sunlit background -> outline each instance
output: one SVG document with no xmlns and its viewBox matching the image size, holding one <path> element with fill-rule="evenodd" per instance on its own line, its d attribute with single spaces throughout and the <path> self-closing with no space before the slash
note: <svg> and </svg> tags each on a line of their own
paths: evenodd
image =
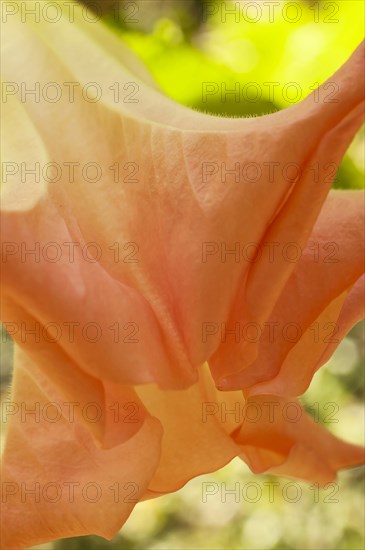
<svg viewBox="0 0 365 550">
<path fill-rule="evenodd" d="M 288 107 L 306 96 L 333 73 L 349 56 L 362 39 L 364 32 L 364 4 L 362 0 L 324 1 L 299 0 L 295 2 L 279 1 L 257 1 L 150 0 L 117 2 L 103 0 L 83 2 L 102 15 L 105 23 L 124 39 L 148 66 L 162 90 L 177 101 L 205 112 L 230 116 L 257 116 Z M 287 484 L 289 480 L 262 475 L 255 477 L 241 460 L 236 459 L 219 472 L 194 479 L 177 493 L 139 504 L 119 535 L 111 542 L 93 536 L 67 539 L 36 547 L 51 550 L 126 549 L 131 550 L 148 549 L 153 550 L 210 549 L 354 550 L 365 548 L 364 471 L 360 468 L 340 473 L 338 484 L 320 490 L 306 483 Z M 331 431 L 347 441 L 364 444 L 364 324 L 359 324 L 345 339 L 329 362 L 316 375 L 303 400 L 308 410 Z M 335 186 L 341 188 L 361 188 L 364 180 L 364 130 L 358 133 L 337 174 Z M 7 398 L 11 371 L 11 343 L 3 337 L 1 369 L 2 399 Z M 234 93 L 222 97 L 222 84 Z M 326 407 L 328 403 L 336 403 L 336 411 Z M 232 492 L 239 483 L 239 495 Z"/>
</svg>

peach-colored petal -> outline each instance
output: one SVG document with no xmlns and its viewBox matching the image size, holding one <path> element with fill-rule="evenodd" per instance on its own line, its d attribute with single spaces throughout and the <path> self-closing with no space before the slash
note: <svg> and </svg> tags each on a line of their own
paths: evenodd
<svg viewBox="0 0 365 550">
<path fill-rule="evenodd" d="M 256 394 L 299 395 L 305 391 L 316 369 L 329 357 L 327 349 L 329 345 L 332 352 L 354 323 L 361 318 L 364 306 L 360 296 L 356 300 L 350 291 L 354 285 L 361 286 L 358 280 L 364 271 L 365 239 L 365 194 L 361 191 L 332 191 L 327 199 L 314 228 L 309 242 L 284 288 L 270 316 L 262 327 L 262 335 L 256 360 L 250 365 L 237 374 L 228 378 L 226 387 L 231 389 L 248 388 L 247 394 Z M 347 308 L 347 299 L 351 299 L 351 312 L 340 322 L 341 311 Z M 240 354 L 240 346 L 231 344 L 232 353 Z M 295 256 L 299 249 L 294 248 Z"/>
<path fill-rule="evenodd" d="M 258 473 L 263 471 L 279 475 L 298 478 L 324 484 L 334 480 L 337 469 L 360 465 L 364 462 L 364 449 L 340 440 L 318 424 L 303 410 L 298 401 L 270 395 L 262 395 L 249 398 L 246 403 L 246 420 L 233 436 L 237 444 L 241 446 L 243 452 L 242 457 L 254 472 Z"/>
<path fill-rule="evenodd" d="M 309 386 L 313 376 L 318 369 L 328 361 L 333 353 L 352 327 L 364 317 L 365 299 L 364 293 L 365 285 L 365 278 L 363 275 L 355 284 L 350 291 L 345 293 L 331 303 L 308 329 L 299 341 L 288 354 L 276 376 L 270 380 L 253 385 L 246 390 L 246 395 L 256 395 L 262 393 L 270 393 L 290 396 L 303 394 Z"/>
<path fill-rule="evenodd" d="M 365 275 L 362 275 L 347 295 L 345 302 L 338 319 L 336 337 L 332 342 L 330 338 L 328 343 L 320 359 L 315 368 L 316 371 L 326 362 L 328 361 L 340 342 L 355 324 L 363 319 L 365 315 Z"/>
<path fill-rule="evenodd" d="M 102 375 L 114 383 L 156 383 L 165 388 L 183 388 L 196 382 L 198 367 L 214 354 L 211 364 L 216 380 L 242 368 L 242 359 L 227 361 L 218 335 L 203 339 L 202 328 L 206 322 L 221 323 L 236 317 L 259 320 L 271 310 L 294 267 L 280 261 L 272 273 L 270 290 L 266 284 L 267 258 L 256 265 L 222 261 L 219 252 L 204 263 L 203 250 L 206 243 L 223 244 L 229 248 L 236 243 L 260 243 L 269 236 L 282 241 L 289 236 L 300 244 L 306 241 L 331 184 L 317 185 L 309 172 L 296 182 L 283 179 L 272 182 L 265 176 L 255 183 L 243 179 L 237 184 L 231 176 L 225 183 L 221 178 L 223 162 L 228 170 L 237 164 L 279 162 L 280 167 L 292 161 L 305 170 L 311 162 L 339 162 L 362 117 L 362 84 L 356 76 L 361 70 L 362 55 L 361 48 L 333 78 L 339 84 L 338 105 L 317 102 L 314 93 L 301 104 L 283 112 L 254 119 L 228 120 L 196 113 L 176 104 L 137 78 L 138 103 L 115 102 L 110 86 L 116 82 L 131 82 L 132 76 L 116 56 L 111 56 L 81 24 L 69 25 L 62 20 L 54 25 L 34 24 L 25 27 L 13 18 L 4 38 L 9 60 L 4 67 L 5 77 L 14 82 L 38 80 L 41 86 L 48 82 L 99 82 L 103 93 L 99 102 L 86 102 L 81 93 L 81 86 L 75 89 L 75 102 L 27 102 L 25 108 L 40 141 L 47 144 L 47 160 L 63 167 L 65 162 L 77 162 L 82 166 L 96 161 L 104 177 L 92 184 L 79 177 L 70 185 L 64 169 L 60 182 L 32 184 L 44 188 L 37 202 L 25 196 L 21 213 L 15 211 L 10 189 L 3 218 L 8 228 L 6 238 L 31 247 L 39 240 L 43 249 L 47 240 L 77 242 L 81 247 L 90 242 L 96 242 L 101 252 L 99 261 L 93 267 L 78 254 L 76 265 L 71 265 L 63 248 L 62 265 L 36 265 L 31 256 L 27 258 L 27 285 L 17 253 L 9 260 L 9 282 L 5 281 L 8 292 L 20 297 L 44 324 L 54 321 L 62 323 L 70 316 L 82 324 L 98 315 L 105 340 L 92 346 L 80 341 L 76 354 L 77 364 L 98 378 L 104 350 L 108 347 L 109 365 Z M 124 325 L 129 321 L 137 322 L 142 340 L 134 346 L 115 345 L 108 327 L 117 321 Z M 49 307 L 37 299 L 43 290 L 45 278 L 54 282 L 49 291 Z M 138 168 L 134 183 L 125 181 L 124 167 L 129 163 Z M 118 164 L 122 170 L 119 181 L 115 182 L 112 167 Z M 123 257 L 115 262 L 112 249 L 116 242 Z M 217 172 L 205 179 L 206 163 Z M 252 361 L 250 350 L 245 350 L 245 362 Z M 138 262 L 123 261 L 127 257 L 138 258 Z M 79 45 L 78 56 L 74 55 L 74 43 Z M 29 59 L 37 59 L 37 67 L 30 63 Z M 59 303 L 61 288 L 64 301 Z M 103 293 L 104 306 L 98 298 Z"/>
<path fill-rule="evenodd" d="M 285 320 L 291 317 L 290 295 L 300 304 L 300 319 L 307 330 L 311 321 L 327 322 L 334 315 L 346 327 L 354 315 L 359 273 L 357 261 L 345 272 L 343 263 L 330 271 L 319 265 L 316 272 L 303 261 L 299 266 L 280 260 L 271 265 L 267 252 L 257 263 L 222 259 L 222 252 L 239 244 L 294 241 L 304 248 L 321 225 L 318 239 L 336 230 L 337 218 L 346 203 L 354 218 L 358 211 L 346 193 L 326 200 L 332 179 L 323 180 L 326 163 L 338 164 L 363 118 L 363 46 L 330 80 L 338 84 L 337 104 L 325 102 L 324 87 L 291 109 L 255 119 L 232 120 L 196 113 L 164 97 L 124 48 L 115 53 L 115 40 L 109 31 L 93 23 L 93 33 L 75 6 L 76 23 L 24 23 L 13 16 L 4 31 L 4 79 L 22 85 L 57 83 L 63 91 L 60 101 L 21 101 L 18 94 L 4 102 L 4 125 L 8 138 L 4 161 L 12 163 L 41 163 L 40 177 L 23 178 L 21 169 L 9 177 L 3 191 L 2 222 L 5 247 L 2 317 L 21 350 L 18 355 L 12 400 L 17 404 L 79 401 L 100 403 L 104 418 L 91 427 L 80 413 L 71 424 L 63 407 L 61 420 L 51 426 L 48 420 L 20 422 L 18 414 L 11 415 L 4 454 L 3 479 L 16 489 L 19 483 L 98 483 L 103 491 L 99 504 L 62 499 L 58 502 L 21 500 L 21 490 L 9 495 L 7 515 L 11 545 L 33 544 L 61 537 L 91 533 L 111 537 L 126 519 L 134 504 L 123 499 L 116 503 L 112 485 L 138 484 L 137 498 L 147 498 L 177 489 L 192 477 L 218 468 L 240 453 L 255 471 L 266 469 L 322 482 L 332 478 L 336 469 L 359 463 L 361 450 L 324 433 L 307 417 L 290 426 L 280 416 L 287 402 L 280 396 L 273 425 L 265 415 L 255 426 L 231 414 L 222 419 L 222 411 L 244 404 L 243 393 L 216 391 L 206 360 L 218 384 L 252 364 L 261 352 L 259 344 L 233 347 L 222 342 L 219 330 L 205 339 L 203 325 L 251 321 L 262 323 L 278 312 Z M 303 385 L 330 349 L 311 346 L 300 378 L 287 363 L 296 347 L 276 345 L 263 369 L 264 380 L 285 370 L 289 388 Z M 344 258 L 350 258 L 348 240 L 358 254 L 361 237 L 357 220 L 338 238 L 344 241 Z M 140 416 L 130 427 L 123 417 L 114 422 L 115 403 L 135 403 Z M 291 162 L 302 171 L 300 178 L 276 177 L 271 181 L 265 171 L 272 162 L 279 163 L 279 174 Z M 248 163 L 256 163 L 265 174 L 253 183 L 241 172 Z M 102 91 L 98 101 L 85 99 L 83 86 L 95 81 Z M 49 163 L 62 169 L 58 180 L 52 182 L 44 167 Z M 316 288 L 318 277 L 328 277 L 329 287 L 322 292 Z M 38 325 L 39 341 L 24 332 Z M 63 83 L 75 83 L 72 102 Z M 312 165 L 319 163 L 320 183 L 313 178 Z M 52 343 L 48 338 L 55 326 L 62 334 Z M 84 169 L 91 164 L 100 176 L 91 181 L 94 173 Z M 223 178 L 224 170 L 238 169 L 238 173 Z M 210 414 L 204 423 L 203 408 L 208 402 Z M 274 398 L 250 397 L 251 403 Z M 116 101 L 114 85 L 119 83 L 119 97 Z M 279 391 L 288 392 L 283 379 Z M 313 291 L 316 301 L 307 298 Z"/>
<path fill-rule="evenodd" d="M 137 392 L 150 414 L 160 420 L 164 431 L 162 441 L 161 456 L 159 465 L 148 487 L 148 496 L 153 496 L 177 490 L 193 477 L 219 469 L 240 453 L 240 449 L 231 438 L 229 433 L 238 427 L 242 420 L 236 406 L 238 405 L 241 412 L 244 401 L 241 392 L 230 392 L 224 395 L 216 390 L 207 365 L 200 370 L 199 382 L 187 390 L 179 391 L 163 391 L 154 386 L 139 386 Z"/>
<path fill-rule="evenodd" d="M 124 442 L 135 434 L 141 427 L 146 417 L 146 411 L 132 387 L 128 386 L 117 386 L 90 376 L 80 370 L 74 360 L 54 343 L 45 342 L 26 346 L 28 358 L 32 360 L 39 375 L 51 381 L 49 392 L 51 392 L 53 387 L 57 388 L 53 393 L 52 401 L 59 405 L 63 403 L 69 403 L 79 423 L 84 424 L 105 449 Z M 37 325 L 36 321 L 18 306 L 12 306 L 12 311 L 16 313 L 16 318 L 22 320 L 32 331 Z M 127 403 L 132 403 L 136 413 L 133 417 L 133 422 L 123 424 L 124 417 L 128 416 Z M 91 422 L 81 412 L 94 402 L 96 409 L 91 405 L 91 415 L 96 419 Z M 4 324 L 10 331 L 14 324 Z M 102 409 L 103 414 L 97 414 Z M 117 423 L 115 418 L 120 418 Z M 29 403 L 30 409 L 33 404 Z M 117 413 L 119 409 L 119 417 Z"/>
<path fill-rule="evenodd" d="M 308 171 L 293 187 L 292 191 L 280 212 L 271 223 L 260 244 L 260 260 L 252 263 L 247 279 L 243 281 L 227 324 L 231 328 L 237 323 L 243 324 L 252 323 L 258 324 L 262 328 L 270 316 L 281 294 L 285 295 L 285 287 L 295 267 L 295 263 L 289 262 L 283 252 L 288 243 L 293 243 L 299 250 L 304 250 L 310 238 L 314 223 L 319 215 L 329 190 L 329 179 L 318 182 L 311 172 L 313 165 L 325 166 L 327 160 L 332 165 L 338 166 L 341 159 L 353 136 L 355 130 L 364 114 L 364 106 L 360 105 L 339 123 L 337 127 L 327 132 L 314 154 L 300 166 Z M 231 345 L 229 338 L 217 351 L 210 361 L 213 373 L 220 387 L 230 389 L 225 379 L 246 367 L 257 358 L 259 351 L 259 343 L 242 342 L 241 346 Z M 335 231 L 331 224 L 331 230 Z M 268 284 L 268 273 L 270 278 Z"/>
<path fill-rule="evenodd" d="M 161 427 L 158 421 L 148 418 L 135 436 L 124 444 L 117 444 L 110 450 L 101 449 L 85 428 L 71 412 L 73 407 L 62 405 L 62 397 L 57 394 L 57 388 L 44 377 L 34 363 L 19 351 L 16 360 L 12 403 L 18 410 L 8 408 L 10 418 L 2 461 L 3 516 L 3 548 L 17 549 L 64 537 L 77 536 L 93 533 L 111 539 L 124 523 L 136 503 L 144 493 L 158 463 L 160 451 Z M 91 419 L 96 413 L 91 406 L 84 414 Z M 37 414 L 25 413 L 33 408 Z M 119 429 L 123 430 L 123 424 L 119 421 Z M 50 403 L 59 404 L 56 409 Z M 62 414 L 56 414 L 62 408 Z"/>
</svg>

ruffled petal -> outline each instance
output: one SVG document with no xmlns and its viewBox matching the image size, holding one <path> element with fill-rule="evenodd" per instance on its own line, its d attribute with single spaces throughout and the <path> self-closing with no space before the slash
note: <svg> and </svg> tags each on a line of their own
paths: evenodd
<svg viewBox="0 0 365 550">
<path fill-rule="evenodd" d="M 246 420 L 233 436 L 237 444 L 241 446 L 243 452 L 241 456 L 255 473 L 264 472 L 316 482 L 323 485 L 334 480 L 338 469 L 364 464 L 364 448 L 341 441 L 317 423 L 303 410 L 298 401 L 270 395 L 262 395 L 249 398 L 246 403 Z"/>
<path fill-rule="evenodd" d="M 192 478 L 202 474 L 212 472 L 222 467 L 240 453 L 240 449 L 231 438 L 229 434 L 236 429 L 242 422 L 241 412 L 244 401 L 241 392 L 231 392 L 224 394 L 216 390 L 207 365 L 200 369 L 199 382 L 187 390 L 179 391 L 163 391 L 155 386 L 139 386 L 137 392 L 149 413 L 160 421 L 163 427 L 163 434 L 160 463 L 149 485 L 146 496 L 150 498 L 156 495 L 174 491 L 180 488 Z"/>
<path fill-rule="evenodd" d="M 72 412 L 76 408 L 63 402 L 63 398 L 57 392 L 57 385 L 44 378 L 39 368 L 19 350 L 17 354 L 12 397 L 7 409 L 9 419 L 1 473 L 3 496 L 2 500 L 3 548 L 18 549 L 65 537 L 78 536 L 93 533 L 110 539 L 115 535 L 145 491 L 158 463 L 160 454 L 161 426 L 157 420 L 147 418 L 138 433 L 123 444 L 117 444 L 109 450 L 101 449 L 85 427 Z M 95 409 L 92 405 L 83 412 L 90 424 L 95 415 Z M 123 431 L 123 422 L 119 422 L 119 429 Z"/>
</svg>

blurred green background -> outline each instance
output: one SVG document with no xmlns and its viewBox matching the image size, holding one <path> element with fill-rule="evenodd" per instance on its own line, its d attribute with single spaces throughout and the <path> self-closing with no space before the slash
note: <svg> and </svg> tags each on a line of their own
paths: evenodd
<svg viewBox="0 0 365 550">
<path fill-rule="evenodd" d="M 102 10 L 104 22 L 123 38 L 147 65 L 161 88 L 172 98 L 195 109 L 227 116 L 257 116 L 287 107 L 305 96 L 334 72 L 350 55 L 364 36 L 364 3 L 360 0 L 326 1 L 298 0 L 294 2 L 276 1 L 271 9 L 268 2 L 181 0 L 152 0 L 116 2 L 108 0 L 84 2 L 95 9 Z M 282 493 L 286 480 L 278 478 L 279 487 L 271 503 L 263 482 L 274 480 L 273 476 L 253 476 L 243 462 L 237 459 L 217 473 L 193 480 L 177 493 L 138 505 L 118 537 L 111 542 L 92 536 L 64 540 L 36 547 L 48 550 L 139 549 L 153 550 L 210 549 L 354 550 L 364 548 L 364 472 L 362 468 L 342 472 L 339 477 L 339 491 L 331 498 L 331 488 L 320 490 L 316 503 L 313 490 L 308 484 L 298 483 L 303 495 L 297 502 L 289 502 Z M 364 324 L 359 324 L 346 339 L 328 364 L 318 373 L 303 400 L 310 411 L 319 402 L 319 417 L 329 429 L 344 439 L 357 443 L 364 443 Z M 364 130 L 358 133 L 337 174 L 335 188 L 362 188 L 364 176 Z M 262 488 L 263 494 L 259 502 L 249 502 L 251 497 L 235 502 L 234 495 L 227 495 L 227 502 L 221 502 L 221 491 L 202 502 L 202 485 L 204 481 L 219 483 L 225 482 L 228 489 L 254 481 Z M 238 102 L 231 93 L 223 102 L 219 92 L 202 100 L 202 86 L 206 82 L 226 85 L 226 89 L 247 89 Z M 9 380 L 12 354 L 3 349 L 2 370 L 3 389 Z M 322 405 L 334 401 L 339 407 L 334 423 L 326 423 Z M 247 83 L 258 83 L 263 96 L 254 101 L 250 100 Z M 295 83 L 298 94 L 284 87 L 289 83 Z M 268 82 L 278 83 L 271 94 Z"/>
</svg>

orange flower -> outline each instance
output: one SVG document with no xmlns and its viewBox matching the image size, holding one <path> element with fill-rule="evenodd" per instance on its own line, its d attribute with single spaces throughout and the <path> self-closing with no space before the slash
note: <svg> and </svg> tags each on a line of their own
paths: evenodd
<svg viewBox="0 0 365 550">
<path fill-rule="evenodd" d="M 132 55 L 104 27 L 84 22 L 76 8 L 74 25 L 64 16 L 58 23 L 22 23 L 19 15 L 10 16 L 4 29 L 4 149 L 5 183 L 2 201 L 3 246 L 2 319 L 16 342 L 14 381 L 10 401 L 5 406 L 8 423 L 2 470 L 5 528 L 4 548 L 19 548 L 59 538 L 93 533 L 109 538 L 116 534 L 137 501 L 177 490 L 194 476 L 215 470 L 240 455 L 255 473 L 265 471 L 326 483 L 334 478 L 337 469 L 362 463 L 363 449 L 337 440 L 307 416 L 296 399 L 362 313 L 364 198 L 363 192 L 330 191 L 333 167 L 338 165 L 363 118 L 362 47 L 331 79 L 338 91 L 334 102 L 327 101 L 328 89 L 322 87 L 294 107 L 254 119 L 227 119 L 196 113 L 164 97 Z M 220 413 L 234 409 L 258 411 L 258 422 Z M 320 331 L 326 326 L 336 327 L 335 339 Z"/>
</svg>

